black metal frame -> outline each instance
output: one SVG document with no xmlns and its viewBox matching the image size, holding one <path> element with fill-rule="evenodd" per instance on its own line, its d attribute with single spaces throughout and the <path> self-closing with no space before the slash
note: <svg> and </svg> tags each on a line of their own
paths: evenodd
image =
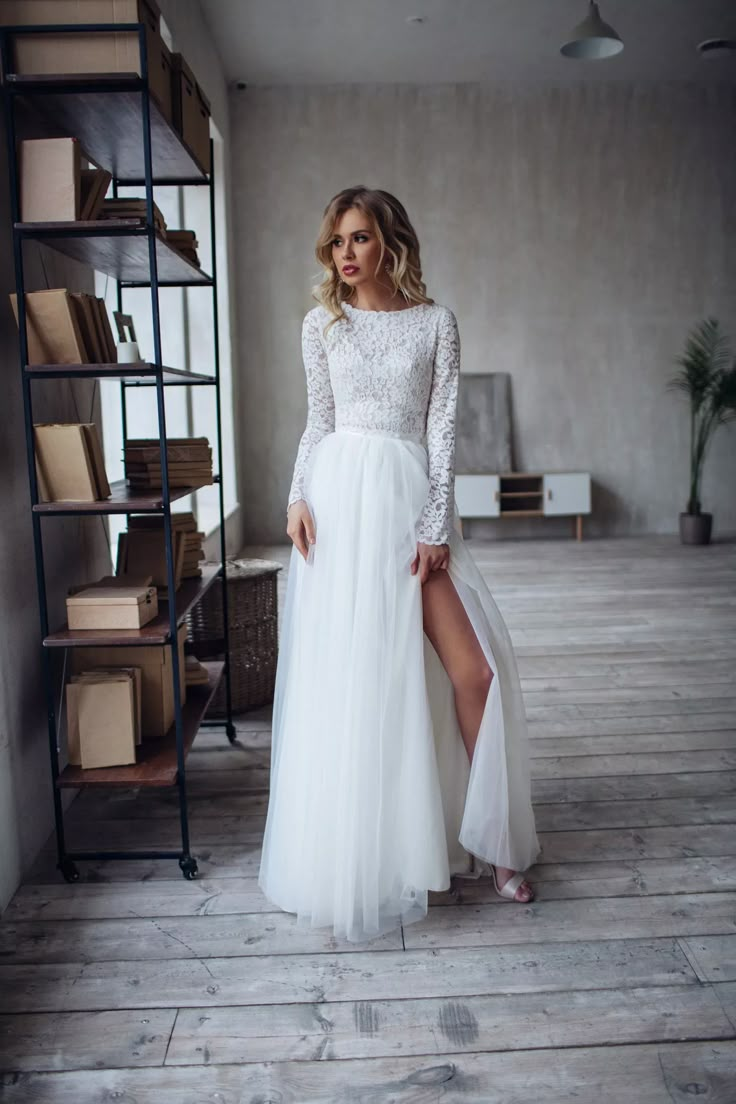
<svg viewBox="0 0 736 1104">
<path fill-rule="evenodd" d="M 126 393 L 129 386 L 156 386 L 162 479 L 163 509 L 144 511 L 163 514 L 168 595 L 175 596 L 173 543 L 166 435 L 165 386 L 214 385 L 216 398 L 217 445 L 220 528 L 220 569 L 224 630 L 224 671 L 226 683 L 226 732 L 231 744 L 237 736 L 232 718 L 229 649 L 224 498 L 222 475 L 223 462 L 215 232 L 214 149 L 210 139 L 211 168 L 209 178 L 154 179 L 147 49 L 145 25 L 138 23 L 0 27 L 0 56 L 5 77 L 3 91 L 9 170 L 26 448 L 32 507 L 39 505 L 34 446 L 32 392 L 33 373 L 27 371 L 28 347 L 23 256 L 23 239 L 44 236 L 91 236 L 97 233 L 147 235 L 150 281 L 117 281 L 117 307 L 121 310 L 124 287 L 150 287 L 155 355 L 145 382 L 120 379 L 123 439 L 127 439 Z M 19 226 L 20 216 L 15 97 L 50 91 L 43 81 L 13 85 L 10 43 L 14 36 L 56 33 L 98 33 L 103 32 L 136 32 L 140 54 L 140 80 L 73 77 L 53 87 L 56 94 L 90 91 L 114 97 L 115 91 L 140 92 L 141 101 L 144 178 L 112 180 L 114 196 L 119 185 L 146 185 L 146 227 L 125 229 L 64 227 L 43 233 Z M 53 679 L 49 648 L 42 645 L 49 633 L 41 518 L 47 516 L 92 515 L 109 511 L 91 511 L 88 504 L 84 510 L 65 509 L 46 516 L 32 508 L 31 512 L 42 643 L 41 658 L 45 694 L 57 845 L 57 865 L 67 881 L 76 881 L 79 876 L 74 860 L 177 858 L 185 878 L 196 878 L 198 864 L 190 849 L 183 725 L 177 633 L 179 625 L 175 600 L 169 600 L 169 638 L 166 645 L 171 648 L 181 840 L 181 851 L 67 850 L 65 841 L 64 816 L 59 779 L 59 753 Z M 210 235 L 213 272 L 211 279 L 195 283 L 158 280 L 153 190 L 155 186 L 207 186 L 210 190 Z M 166 286 L 199 286 L 212 288 L 214 361 L 214 378 L 164 379 L 158 288 Z M 38 373 L 37 379 L 67 377 L 105 378 L 91 366 L 89 371 Z M 133 509 L 115 512 L 144 512 Z"/>
</svg>

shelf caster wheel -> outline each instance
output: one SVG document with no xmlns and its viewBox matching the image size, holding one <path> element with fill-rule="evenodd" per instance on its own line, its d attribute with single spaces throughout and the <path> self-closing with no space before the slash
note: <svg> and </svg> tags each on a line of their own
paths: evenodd
<svg viewBox="0 0 736 1104">
<path fill-rule="evenodd" d="M 196 879 L 198 875 L 198 865 L 196 859 L 190 856 L 179 859 L 179 864 L 185 879 L 190 880 Z"/>
<path fill-rule="evenodd" d="M 79 881 L 79 871 L 75 864 L 72 860 L 65 858 L 58 865 L 59 868 L 66 882 L 73 883 Z"/>
<path fill-rule="evenodd" d="M 235 726 L 232 722 L 226 723 L 226 733 L 229 741 L 232 745 L 236 741 L 237 735 L 237 731 Z"/>
</svg>

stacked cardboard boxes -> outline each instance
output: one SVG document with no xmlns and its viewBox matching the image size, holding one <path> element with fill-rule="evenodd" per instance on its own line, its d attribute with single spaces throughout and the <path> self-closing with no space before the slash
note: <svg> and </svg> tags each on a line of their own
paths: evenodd
<svg viewBox="0 0 736 1104">
<path fill-rule="evenodd" d="M 0 25 L 49 25 L 111 23 L 142 23 L 145 28 L 146 49 L 150 92 L 166 120 L 172 123 L 172 58 L 160 34 L 160 12 L 154 0 L 0 0 Z M 52 33 L 46 34 L 18 35 L 11 42 L 11 64 L 13 72 L 24 75 L 87 74 L 110 73 L 141 74 L 139 37 L 135 32 L 85 33 Z"/>
<path fill-rule="evenodd" d="M 172 650 L 169 644 L 156 645 L 142 645 L 74 648 L 70 650 L 73 674 L 80 674 L 84 671 L 124 667 L 139 667 L 141 671 L 141 731 L 143 741 L 160 739 L 168 732 L 175 719 L 174 704 L 174 688 L 172 666 Z M 187 627 L 184 623 L 178 630 L 178 647 L 180 678 L 180 697 L 183 705 L 186 700 L 186 685 L 184 643 L 187 635 Z"/>
</svg>

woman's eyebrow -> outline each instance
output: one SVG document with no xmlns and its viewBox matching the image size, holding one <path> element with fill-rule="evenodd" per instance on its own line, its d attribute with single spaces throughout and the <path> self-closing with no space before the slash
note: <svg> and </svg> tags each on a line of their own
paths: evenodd
<svg viewBox="0 0 736 1104">
<path fill-rule="evenodd" d="M 351 232 L 351 236 L 358 234 L 367 234 L 371 231 L 367 229 L 359 229 Z M 336 233 L 332 236 L 336 237 L 340 237 L 343 235 Z"/>
</svg>

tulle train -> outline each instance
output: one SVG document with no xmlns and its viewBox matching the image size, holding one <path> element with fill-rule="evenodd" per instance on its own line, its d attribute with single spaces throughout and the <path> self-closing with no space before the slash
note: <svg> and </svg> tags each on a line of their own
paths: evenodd
<svg viewBox="0 0 736 1104">
<path fill-rule="evenodd" d="M 416 551 L 416 527 L 428 489 L 426 447 L 417 439 L 340 428 L 324 437 L 313 450 L 305 479 L 305 497 L 314 518 L 317 538 L 307 562 L 292 548 L 282 622 L 273 712 L 270 795 L 258 882 L 264 894 L 281 909 L 294 913 L 298 927 L 331 927 L 335 937 L 360 942 L 427 916 L 428 891 L 448 889 L 451 874 L 469 871 L 472 857 L 525 871 L 540 853 L 530 799 L 528 735 L 516 663 L 507 627 L 461 536 L 457 515 L 451 536 L 449 573 L 494 674 L 471 765 L 459 731 L 450 679 L 423 630 L 421 584 L 408 570 Z"/>
</svg>

